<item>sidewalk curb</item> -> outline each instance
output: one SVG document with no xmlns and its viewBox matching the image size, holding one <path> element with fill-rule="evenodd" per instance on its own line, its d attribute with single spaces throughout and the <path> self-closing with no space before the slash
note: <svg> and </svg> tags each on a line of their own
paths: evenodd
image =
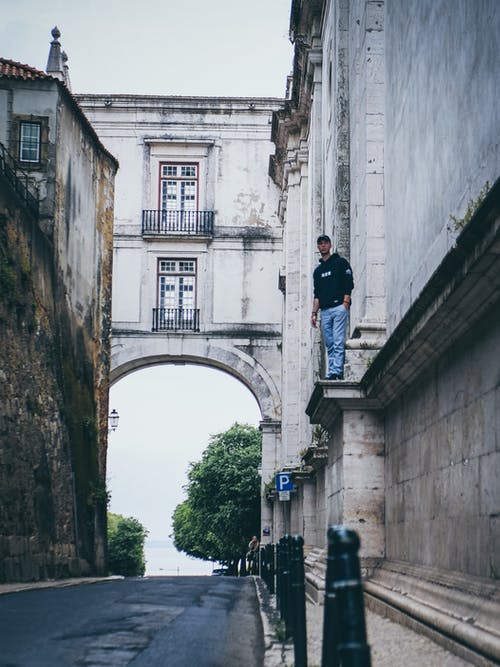
<svg viewBox="0 0 500 667">
<path fill-rule="evenodd" d="M 260 577 L 253 576 L 260 612 L 264 636 L 265 650 L 264 663 L 264 667 L 291 667 L 294 662 L 294 650 L 292 642 L 285 642 L 278 639 L 276 633 L 276 628 L 279 618 L 275 603 L 275 597 L 270 595 L 266 585 Z"/>
<path fill-rule="evenodd" d="M 23 592 L 28 590 L 54 588 L 59 588 L 84 584 L 90 584 L 124 579 L 124 576 L 115 575 L 105 577 L 90 577 L 47 580 L 28 582 L 19 582 L 0 584 L 0 595 Z"/>
</svg>

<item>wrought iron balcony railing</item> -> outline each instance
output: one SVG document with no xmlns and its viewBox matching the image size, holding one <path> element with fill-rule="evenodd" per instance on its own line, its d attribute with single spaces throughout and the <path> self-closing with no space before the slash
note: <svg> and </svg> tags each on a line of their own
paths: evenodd
<svg viewBox="0 0 500 667">
<path fill-rule="evenodd" d="M 39 204 L 37 195 L 33 194 L 31 190 L 35 190 L 30 182 L 28 174 L 22 169 L 18 165 L 15 159 L 8 151 L 2 143 L 0 143 L 0 173 L 2 173 L 11 186 L 24 201 L 30 210 L 38 216 L 39 210 Z"/>
<path fill-rule="evenodd" d="M 168 235 L 211 236 L 213 233 L 213 225 L 214 215 L 213 211 L 158 210 L 142 210 L 142 235 Z"/>
<path fill-rule="evenodd" d="M 199 309 L 171 308 L 153 308 L 152 332 L 163 331 L 188 331 L 199 332 Z"/>
</svg>

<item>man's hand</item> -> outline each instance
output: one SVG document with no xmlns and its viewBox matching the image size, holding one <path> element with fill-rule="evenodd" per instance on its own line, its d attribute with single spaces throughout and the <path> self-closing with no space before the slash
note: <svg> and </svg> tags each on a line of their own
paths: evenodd
<svg viewBox="0 0 500 667">
<path fill-rule="evenodd" d="M 317 324 L 317 313 L 313 312 L 311 315 L 311 323 L 312 327 L 316 328 Z"/>
</svg>

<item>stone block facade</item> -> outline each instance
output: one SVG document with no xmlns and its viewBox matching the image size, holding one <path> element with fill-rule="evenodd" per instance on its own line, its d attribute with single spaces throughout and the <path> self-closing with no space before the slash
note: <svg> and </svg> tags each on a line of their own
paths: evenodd
<svg viewBox="0 0 500 667">
<path fill-rule="evenodd" d="M 498 523 L 499 499 L 498 382 L 500 371 L 498 213 L 500 185 L 497 90 L 500 70 L 494 50 L 500 25 L 500 10 L 493 0 L 473 9 L 467 1 L 321 0 L 309 3 L 293 2 L 290 35 L 296 46 L 290 102 L 275 115 L 273 138 L 277 147 L 270 172 L 282 188 L 285 248 L 301 234 L 304 266 L 312 274 L 315 237 L 321 232 L 329 234 L 353 267 L 355 285 L 346 350 L 345 382 L 321 381 L 324 364 L 318 336 L 309 341 L 305 329 L 293 344 L 302 352 L 308 347 L 305 376 L 310 395 L 297 406 L 327 433 L 320 444 L 307 434 L 297 446 L 301 460 L 293 470 L 298 488 L 286 510 L 289 529 L 301 531 L 308 543 L 308 593 L 317 601 L 323 575 L 327 526 L 339 522 L 357 530 L 361 539 L 360 553 L 371 596 L 402 608 L 405 613 L 449 634 L 455 610 L 468 617 L 473 629 L 457 625 L 451 634 L 471 650 L 490 660 L 500 656 L 500 639 L 492 621 L 498 610 Z M 290 195 L 296 184 L 287 177 L 290 156 L 300 144 L 301 165 L 308 164 L 308 181 L 303 180 L 300 201 Z M 296 359 L 284 340 L 284 374 L 295 372 Z M 305 298 L 289 284 L 284 322 L 301 312 L 288 313 L 288 304 Z"/>
<path fill-rule="evenodd" d="M 386 522 L 387 556 L 392 559 L 463 572 L 477 576 L 498 577 L 499 570 L 498 555 L 495 549 L 496 514 L 500 500 L 498 478 L 498 439 L 497 372 L 494 361 L 498 352 L 499 328 L 498 318 L 489 316 L 442 358 L 437 366 L 424 375 L 418 385 L 396 399 L 386 416 Z"/>
</svg>

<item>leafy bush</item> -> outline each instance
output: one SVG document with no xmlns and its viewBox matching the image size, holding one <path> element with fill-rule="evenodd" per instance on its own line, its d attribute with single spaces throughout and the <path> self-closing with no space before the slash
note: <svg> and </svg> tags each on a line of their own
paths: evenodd
<svg viewBox="0 0 500 667">
<path fill-rule="evenodd" d="M 108 513 L 108 567 L 111 574 L 127 576 L 142 576 L 145 571 L 144 540 L 148 533 L 147 529 L 136 519 L 132 517 L 127 518 L 118 514 Z"/>
</svg>

